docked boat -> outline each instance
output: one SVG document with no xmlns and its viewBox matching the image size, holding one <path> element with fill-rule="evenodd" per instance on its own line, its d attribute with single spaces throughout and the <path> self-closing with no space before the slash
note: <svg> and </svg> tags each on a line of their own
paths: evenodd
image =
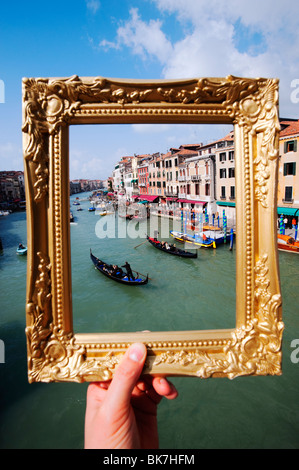
<svg viewBox="0 0 299 470">
<path fill-rule="evenodd" d="M 284 251 L 295 253 L 299 253 L 299 241 L 295 240 L 292 236 L 288 235 L 279 234 L 277 235 L 278 239 L 277 242 L 279 250 Z"/>
<path fill-rule="evenodd" d="M 91 212 L 95 211 L 95 207 L 93 206 L 92 206 L 88 208 L 88 211 Z"/>
<path fill-rule="evenodd" d="M 27 255 L 27 247 L 26 247 L 21 244 L 20 244 L 16 251 L 17 254 L 20 255 Z"/>
<path fill-rule="evenodd" d="M 127 274 L 123 273 L 121 269 L 113 275 L 112 272 L 114 271 L 113 266 L 101 260 L 92 254 L 90 250 L 90 256 L 93 263 L 96 269 L 106 276 L 120 283 L 132 286 L 137 286 L 144 285 L 148 283 L 148 276 L 149 275 L 145 276 L 135 271 L 133 271 L 135 278 L 133 279 L 128 278 Z"/>
<path fill-rule="evenodd" d="M 160 250 L 172 255 L 174 255 L 187 258 L 197 258 L 197 252 L 192 253 L 178 248 L 174 245 L 170 245 L 167 243 L 159 241 L 154 238 L 147 236 L 147 239 L 151 245 Z"/>
<path fill-rule="evenodd" d="M 211 229 L 207 230 L 207 229 L 202 232 L 198 233 L 199 238 L 203 238 L 205 237 L 214 241 L 215 241 L 216 245 L 224 243 L 224 231 L 220 230 L 213 230 Z"/>
<path fill-rule="evenodd" d="M 170 231 L 171 236 L 175 238 L 178 241 L 182 243 L 188 243 L 193 245 L 197 247 L 204 247 L 208 248 L 212 247 L 216 248 L 216 241 L 212 239 L 203 234 L 202 238 L 201 236 L 200 238 L 197 234 L 193 235 L 190 235 L 186 233 L 174 231 Z"/>
</svg>

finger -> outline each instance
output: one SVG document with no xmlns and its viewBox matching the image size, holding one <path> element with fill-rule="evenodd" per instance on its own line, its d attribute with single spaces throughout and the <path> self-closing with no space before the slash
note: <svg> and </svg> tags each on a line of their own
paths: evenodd
<svg viewBox="0 0 299 470">
<path fill-rule="evenodd" d="M 153 380 L 152 384 L 155 391 L 160 395 L 168 399 L 174 399 L 178 396 L 178 392 L 173 384 L 163 377 L 155 377 Z"/>
<path fill-rule="evenodd" d="M 96 408 L 100 407 L 102 402 L 105 397 L 107 388 L 109 387 L 109 383 L 103 382 L 93 382 L 95 383 L 91 383 L 88 385 L 87 394 L 87 400 L 88 408 L 92 407 Z"/>
<path fill-rule="evenodd" d="M 140 376 L 145 362 L 147 351 L 145 345 L 141 343 L 135 343 L 127 350 L 122 360 L 116 370 L 105 399 L 106 403 L 114 410 L 122 408 L 129 405 L 132 392 Z"/>
</svg>

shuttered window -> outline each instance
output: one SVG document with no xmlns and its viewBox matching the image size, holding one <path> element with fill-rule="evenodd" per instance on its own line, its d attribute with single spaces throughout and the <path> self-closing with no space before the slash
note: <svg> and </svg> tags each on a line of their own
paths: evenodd
<svg viewBox="0 0 299 470">
<path fill-rule="evenodd" d="M 290 140 L 292 141 L 288 141 L 284 142 L 284 153 L 292 152 L 296 152 L 297 150 L 297 140 Z"/>
<path fill-rule="evenodd" d="M 287 162 L 289 163 L 284 163 L 284 176 L 291 175 L 296 175 L 296 162 Z"/>
</svg>

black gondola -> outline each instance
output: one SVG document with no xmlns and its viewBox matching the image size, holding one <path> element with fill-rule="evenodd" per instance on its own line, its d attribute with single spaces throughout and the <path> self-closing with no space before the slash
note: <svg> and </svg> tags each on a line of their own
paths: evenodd
<svg viewBox="0 0 299 470">
<path fill-rule="evenodd" d="M 156 248 L 169 254 L 187 258 L 197 258 L 197 252 L 194 253 L 185 251 L 176 247 L 172 245 L 169 246 L 169 249 L 162 245 L 162 242 L 148 236 L 147 235 L 147 239 L 151 245 L 152 245 Z"/>
<path fill-rule="evenodd" d="M 133 273 L 137 275 L 134 280 L 128 279 L 127 275 L 123 273 L 122 275 L 118 276 L 112 275 L 112 271 L 111 266 L 98 258 L 92 254 L 90 249 L 90 256 L 93 263 L 96 269 L 98 270 L 106 276 L 120 283 L 132 286 L 137 286 L 144 285 L 148 283 L 148 276 L 149 275 L 145 276 L 133 270 Z"/>
</svg>

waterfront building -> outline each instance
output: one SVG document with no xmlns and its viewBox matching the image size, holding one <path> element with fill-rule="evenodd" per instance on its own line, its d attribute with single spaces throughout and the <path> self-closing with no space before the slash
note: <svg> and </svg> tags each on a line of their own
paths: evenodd
<svg viewBox="0 0 299 470">
<path fill-rule="evenodd" d="M 144 156 L 138 160 L 136 172 L 130 174 L 131 180 L 136 179 L 137 188 L 135 195 L 157 196 L 161 205 L 166 209 L 180 209 L 184 206 L 190 209 L 195 209 L 199 212 L 203 211 L 210 215 L 217 215 L 221 218 L 224 210 L 230 225 L 234 226 L 236 221 L 235 208 L 236 193 L 235 180 L 235 162 L 234 133 L 232 129 L 226 136 L 206 144 L 192 144 L 182 145 L 178 148 L 172 148 L 165 154 L 158 153 Z M 279 139 L 279 158 L 277 212 L 279 217 L 282 214 L 288 218 L 290 228 L 292 224 L 291 220 L 295 217 L 297 224 L 299 217 L 299 176 L 297 163 L 299 156 L 299 119 L 280 119 L 281 129 Z"/>
<path fill-rule="evenodd" d="M 165 162 L 163 157 L 160 153 L 156 153 L 152 155 L 152 159 L 149 163 L 149 183 L 150 195 L 154 195 L 162 197 L 165 195 L 166 183 L 166 175 L 164 166 Z"/>
<path fill-rule="evenodd" d="M 294 217 L 298 225 L 299 210 L 299 171 L 297 163 L 299 160 L 299 148 L 298 144 L 299 136 L 299 120 L 291 120 L 281 119 L 280 123 L 281 125 L 279 148 L 279 163 L 278 186 L 277 212 L 279 217 L 282 213 L 288 220 L 287 227 L 291 228 L 292 224 L 292 220 Z"/>
<path fill-rule="evenodd" d="M 22 171 L 0 171 L 0 203 L 2 208 L 8 208 L 15 209 L 24 208 L 25 195 L 25 191 L 24 174 Z"/>
<path fill-rule="evenodd" d="M 72 194 L 82 192 L 94 191 L 94 190 L 102 188 L 102 180 L 77 179 L 75 180 L 71 180 L 70 183 L 70 194 Z"/>
<path fill-rule="evenodd" d="M 214 145 L 216 173 L 215 184 L 216 196 L 217 212 L 221 215 L 224 209 L 227 218 L 231 221 L 231 225 L 235 225 L 236 218 L 235 211 L 235 200 L 236 196 L 235 185 L 235 166 L 234 143 L 234 131 L 232 131 L 222 138 L 214 142 Z"/>
<path fill-rule="evenodd" d="M 152 157 L 148 155 L 147 156 L 143 156 L 140 160 L 138 164 L 137 170 L 138 182 L 139 194 L 142 195 L 147 195 L 149 190 L 149 161 Z"/>
</svg>

